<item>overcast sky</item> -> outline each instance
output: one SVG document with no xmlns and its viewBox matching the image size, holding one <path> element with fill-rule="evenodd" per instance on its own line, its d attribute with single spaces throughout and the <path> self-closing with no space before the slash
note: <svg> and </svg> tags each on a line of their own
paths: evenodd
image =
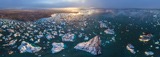
<svg viewBox="0 0 160 57">
<path fill-rule="evenodd" d="M 104 8 L 160 8 L 160 0 L 0 0 L 0 8 L 54 8 L 69 7 L 89 7 Z"/>
</svg>

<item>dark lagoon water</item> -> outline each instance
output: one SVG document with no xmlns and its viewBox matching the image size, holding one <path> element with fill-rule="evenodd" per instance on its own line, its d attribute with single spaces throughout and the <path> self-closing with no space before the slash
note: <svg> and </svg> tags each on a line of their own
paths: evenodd
<svg viewBox="0 0 160 57">
<path fill-rule="evenodd" d="M 151 56 L 156 57 L 160 57 L 160 49 L 156 49 L 156 47 L 160 47 L 160 44 L 155 44 L 156 41 L 160 42 L 160 26 L 159 21 L 160 23 L 160 17 L 156 17 L 154 16 L 155 14 L 147 11 L 143 11 L 142 10 L 143 14 L 139 14 L 132 16 L 133 15 L 128 15 L 126 14 L 131 12 L 126 11 L 128 12 L 124 14 L 116 13 L 98 13 L 85 16 L 81 15 L 75 18 L 61 18 L 59 19 L 51 17 L 47 18 L 43 18 L 39 20 L 32 22 L 14 21 L 16 20 L 1 19 L 0 22 L 3 22 L 1 23 L 0 24 L 0 28 L 1 30 L 5 30 L 9 28 L 14 27 L 13 29 L 17 32 L 24 29 L 24 32 L 19 34 L 21 34 L 21 36 L 19 37 L 13 37 L 13 35 L 11 36 L 13 40 L 14 39 L 18 39 L 18 41 L 12 46 L 3 46 L 3 44 L 5 44 L 9 42 L 11 40 L 7 40 L 3 39 L 3 37 L 0 38 L 3 41 L 0 41 L 0 57 L 39 57 L 37 56 L 46 57 L 152 57 L 150 56 L 146 56 L 144 52 L 146 51 L 150 51 L 154 52 L 154 55 Z M 98 55 L 95 56 L 87 52 L 79 50 L 74 49 L 74 46 L 81 42 L 87 41 L 89 40 L 84 40 L 84 36 L 88 36 L 90 40 L 92 38 L 97 35 L 98 35 L 101 37 L 102 43 L 101 47 L 102 51 L 102 54 Z M 35 30 L 38 30 L 38 32 L 42 32 L 45 34 L 50 33 L 53 31 L 57 31 L 58 33 L 59 34 L 64 34 L 70 32 L 75 34 L 76 35 L 75 40 L 74 42 L 64 42 L 61 40 L 61 36 L 55 36 L 55 38 L 50 40 L 46 39 L 45 37 L 41 38 L 40 42 L 38 43 L 33 43 L 37 40 L 34 36 L 39 34 L 37 33 L 30 34 Z M 17 48 L 20 44 L 23 41 L 19 41 L 21 40 L 26 41 L 32 44 L 42 47 L 42 49 L 41 51 L 34 53 L 19 53 L 19 51 Z M 53 54 L 51 53 L 52 43 L 53 42 L 62 42 L 66 45 L 65 49 L 57 53 Z M 153 34 L 153 38 L 148 42 L 140 42 L 139 40 L 140 34 L 141 36 L 143 32 L 145 33 L 149 33 Z M 104 30 L 108 28 L 100 28 L 100 24 L 99 23 L 100 21 L 106 24 L 110 29 L 114 29 L 115 34 L 113 35 L 109 35 L 104 33 Z M 136 54 L 133 54 L 126 49 L 127 44 L 132 44 L 135 48 Z M 27 32 L 28 33 L 27 31 L 32 31 L 28 34 L 33 37 L 24 36 L 28 38 L 22 38 L 23 33 Z M 2 34 L 5 36 L 9 35 L 10 33 L 6 31 L 1 31 L 3 32 L 0 32 Z M 4 25 L 10 26 L 11 27 L 3 28 L 1 27 Z M 82 37 L 78 37 L 78 36 L 81 32 L 83 35 Z M 13 51 L 13 54 L 8 54 L 8 51 Z M 61 24 L 61 22 L 65 22 L 67 24 L 63 25 Z M 30 38 L 34 38 L 34 39 L 34 41 L 30 41 Z M 29 26 L 32 24 L 36 26 L 37 27 Z M 20 26 L 20 28 L 15 29 L 17 28 L 14 26 Z M 62 27 L 63 28 L 59 28 L 57 27 L 58 25 Z M 31 29 L 27 29 L 27 27 L 33 28 Z M 14 22 L 16 23 L 11 24 L 9 23 Z M 85 30 L 84 31 L 80 29 L 82 28 Z M 54 29 L 51 32 L 50 30 L 50 29 Z M 48 32 L 44 32 L 45 29 Z M 65 31 L 63 32 L 58 32 L 59 31 Z M 13 46 L 16 46 L 14 49 Z M 43 49 L 44 47 L 47 49 Z M 84 24 L 85 22 L 86 26 Z M 52 23 L 55 22 L 54 24 Z M 114 39 L 115 37 L 115 41 Z"/>
</svg>

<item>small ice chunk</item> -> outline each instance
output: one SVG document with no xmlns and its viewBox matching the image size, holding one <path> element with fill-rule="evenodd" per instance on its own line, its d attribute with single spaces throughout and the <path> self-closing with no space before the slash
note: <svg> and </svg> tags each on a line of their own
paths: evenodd
<svg viewBox="0 0 160 57">
<path fill-rule="evenodd" d="M 149 56 L 154 55 L 154 52 L 150 51 L 145 51 L 145 55 Z"/>
<path fill-rule="evenodd" d="M 84 40 L 89 40 L 89 37 L 87 36 L 85 36 Z"/>
<path fill-rule="evenodd" d="M 156 48 L 155 46 L 155 49 L 159 49 L 158 45 Z"/>
<path fill-rule="evenodd" d="M 140 36 L 139 40 L 143 42 L 147 42 L 154 36 L 152 34 L 149 34 L 145 35 L 140 35 Z"/>
<path fill-rule="evenodd" d="M 51 32 L 55 35 L 57 35 L 59 34 L 55 31 Z"/>
<path fill-rule="evenodd" d="M 115 34 L 114 29 L 106 29 L 104 32 L 107 34 Z"/>
<path fill-rule="evenodd" d="M 16 40 L 11 40 L 8 44 L 4 44 L 1 46 L 8 46 L 13 45 L 17 42 L 17 38 Z"/>
<path fill-rule="evenodd" d="M 156 40 L 155 44 L 159 44 L 158 40 L 157 42 Z"/>
<path fill-rule="evenodd" d="M 21 45 L 17 48 L 20 50 L 20 53 L 29 52 L 29 53 L 33 53 L 37 52 L 41 50 L 41 47 L 35 47 L 28 43 L 29 42 L 22 41 Z"/>
<path fill-rule="evenodd" d="M 35 37 L 40 38 L 44 37 L 42 36 L 44 35 L 38 35 Z"/>
<path fill-rule="evenodd" d="M 51 51 L 53 52 L 51 53 L 56 53 L 62 51 L 64 48 L 64 43 L 57 43 L 53 42 L 52 45 L 53 47 Z"/>
<path fill-rule="evenodd" d="M 61 36 L 61 37 L 65 34 L 60 33 L 59 36 Z"/>
<path fill-rule="evenodd" d="M 62 41 L 69 41 L 73 42 L 75 37 L 75 35 L 70 33 L 68 33 L 63 36 L 62 37 Z"/>
<path fill-rule="evenodd" d="M 13 40 L 12 39 L 9 43 L 9 45 L 14 45 L 17 41 L 17 39 Z"/>
<path fill-rule="evenodd" d="M 13 33 L 15 31 L 12 29 L 6 29 L 10 32 Z"/>
<path fill-rule="evenodd" d="M 16 33 L 15 32 L 14 37 L 20 36 L 20 33 Z"/>
<path fill-rule="evenodd" d="M 84 35 L 81 33 L 77 36 L 80 38 Z"/>
<path fill-rule="evenodd" d="M 100 24 L 100 28 L 107 28 L 107 25 L 101 21 L 99 22 Z"/>
<path fill-rule="evenodd" d="M 38 40 L 33 43 L 39 43 L 40 41 L 40 39 L 38 39 Z"/>
<path fill-rule="evenodd" d="M 132 44 L 128 44 L 126 47 L 128 51 L 129 50 L 131 53 L 135 54 L 136 53 L 134 49 L 134 46 Z"/>
<path fill-rule="evenodd" d="M 4 35 L 0 33 L 0 37 L 2 37 Z"/>
<path fill-rule="evenodd" d="M 2 29 L 3 28 L 9 27 L 6 25 L 2 25 Z"/>
<path fill-rule="evenodd" d="M 13 54 L 15 52 L 11 51 L 8 51 L 8 54 Z"/>
<path fill-rule="evenodd" d="M 159 17 L 157 15 L 153 15 L 154 19 L 155 18 Z"/>
<path fill-rule="evenodd" d="M 50 35 L 46 35 L 46 38 L 49 40 L 54 38 L 54 36 Z"/>
</svg>

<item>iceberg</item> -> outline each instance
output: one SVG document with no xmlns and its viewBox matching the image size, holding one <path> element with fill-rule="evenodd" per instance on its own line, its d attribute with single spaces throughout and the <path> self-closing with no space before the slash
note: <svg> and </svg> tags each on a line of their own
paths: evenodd
<svg viewBox="0 0 160 57">
<path fill-rule="evenodd" d="M 151 34 L 148 34 L 144 35 L 140 35 L 140 36 L 139 40 L 143 42 L 147 42 L 154 36 Z"/>
<path fill-rule="evenodd" d="M 101 46 L 100 48 L 101 44 L 101 41 L 99 36 L 95 36 L 95 37 L 91 39 L 87 42 L 83 42 L 78 44 L 74 47 L 76 49 L 85 51 L 90 53 L 94 55 L 98 55 L 101 54 Z"/>
<path fill-rule="evenodd" d="M 11 40 L 8 44 L 4 44 L 1 46 L 10 46 L 14 45 L 17 41 L 17 39 L 13 40 Z"/>
<path fill-rule="evenodd" d="M 134 49 L 134 46 L 132 44 L 128 44 L 126 47 L 128 51 L 129 50 L 131 53 L 135 54 L 136 53 Z"/>
<path fill-rule="evenodd" d="M 102 21 L 98 22 L 100 23 L 100 28 L 107 28 L 108 26 L 104 23 Z"/>
<path fill-rule="evenodd" d="M 46 35 L 46 38 L 49 40 L 55 38 L 54 36 L 50 35 Z"/>
<path fill-rule="evenodd" d="M 106 29 L 104 32 L 107 34 L 115 34 L 114 30 L 112 29 Z"/>
<path fill-rule="evenodd" d="M 22 41 L 21 45 L 17 48 L 20 50 L 20 53 L 29 52 L 30 53 L 34 53 L 39 51 L 43 48 L 39 47 L 35 47 L 28 43 L 29 42 Z"/>
<path fill-rule="evenodd" d="M 17 41 L 17 39 L 13 40 L 12 39 L 9 43 L 9 45 L 14 45 Z"/>
<path fill-rule="evenodd" d="M 68 33 L 63 36 L 62 37 L 62 41 L 69 41 L 73 42 L 75 37 L 75 35 L 70 33 Z"/>
<path fill-rule="evenodd" d="M 53 48 L 51 49 L 52 53 L 56 53 L 59 52 L 64 49 L 64 43 L 57 43 L 53 42 L 52 44 Z"/>
<path fill-rule="evenodd" d="M 15 37 L 21 36 L 20 35 L 19 31 L 18 33 L 15 33 L 14 36 Z"/>
<path fill-rule="evenodd" d="M 150 51 L 145 51 L 145 55 L 149 56 L 154 55 L 154 52 Z"/>
</svg>

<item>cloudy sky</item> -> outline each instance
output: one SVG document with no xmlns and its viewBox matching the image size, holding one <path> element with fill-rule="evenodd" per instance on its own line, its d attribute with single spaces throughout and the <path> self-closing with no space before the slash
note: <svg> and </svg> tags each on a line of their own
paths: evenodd
<svg viewBox="0 0 160 57">
<path fill-rule="evenodd" d="M 54 8 L 69 7 L 89 7 L 104 8 L 160 8 L 160 0 L 0 0 L 0 8 Z"/>
</svg>

